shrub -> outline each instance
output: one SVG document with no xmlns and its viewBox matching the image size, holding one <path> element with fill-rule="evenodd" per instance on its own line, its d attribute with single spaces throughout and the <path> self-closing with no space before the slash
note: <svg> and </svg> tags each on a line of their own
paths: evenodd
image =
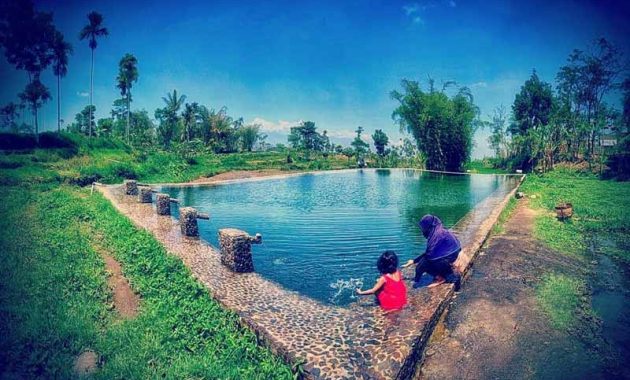
<svg viewBox="0 0 630 380">
<path fill-rule="evenodd" d="M 13 150 L 32 149 L 36 148 L 36 141 L 34 136 L 30 134 L 1 133 L 0 134 L 0 149 L 7 150 Z"/>
</svg>

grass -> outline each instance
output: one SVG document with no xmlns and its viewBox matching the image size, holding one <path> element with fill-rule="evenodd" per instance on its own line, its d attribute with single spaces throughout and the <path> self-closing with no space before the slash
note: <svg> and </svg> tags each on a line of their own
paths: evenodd
<svg viewBox="0 0 630 380">
<path fill-rule="evenodd" d="M 576 314 L 583 294 L 584 284 L 581 280 L 564 275 L 556 274 L 548 274 L 543 277 L 536 290 L 536 296 L 539 304 L 543 311 L 549 318 L 552 324 L 555 328 L 565 330 L 573 326 L 577 322 Z"/>
<path fill-rule="evenodd" d="M 578 257 L 585 257 L 593 253 L 599 253 L 609 255 L 630 263 L 630 215 L 624 207 L 630 197 L 630 187 L 627 182 L 618 182 L 611 180 L 601 180 L 592 174 L 579 174 L 573 171 L 558 170 L 545 174 L 528 176 L 521 188 L 530 198 L 530 205 L 541 211 L 535 220 L 534 235 L 551 248 Z M 556 203 L 569 202 L 573 204 L 574 216 L 566 221 L 559 221 L 555 216 L 554 208 Z"/>
<path fill-rule="evenodd" d="M 506 174 L 511 173 L 507 170 L 503 169 L 494 167 L 490 161 L 486 159 L 481 160 L 475 160 L 471 161 L 465 165 L 465 170 L 471 173 L 482 174 Z"/>
<path fill-rule="evenodd" d="M 518 203 L 517 199 L 511 196 L 505 207 L 502 211 L 497 221 L 493 227 L 492 234 L 499 234 L 504 232 L 504 226 L 507 221 L 510 217 L 515 209 Z"/>
<path fill-rule="evenodd" d="M 256 335 L 240 326 L 238 316 L 223 309 L 209 297 L 206 289 L 194 279 L 180 260 L 167 254 L 163 247 L 147 232 L 138 230 L 97 193 L 89 197 L 89 190 L 72 186 L 29 185 L 22 187 L 5 186 L 1 189 L 0 248 L 2 265 L 0 315 L 3 321 L 0 333 L 0 344 L 3 354 L 0 360 L 0 377 L 15 376 L 19 378 L 70 378 L 74 357 L 87 348 L 100 353 L 102 362 L 96 378 L 219 378 L 242 379 L 293 378 L 291 369 L 268 350 L 258 345 Z M 112 295 L 106 284 L 106 275 L 102 259 L 93 248 L 94 243 L 106 248 L 122 264 L 123 272 L 141 298 L 140 314 L 135 319 L 119 322 L 112 308 Z"/>
</svg>

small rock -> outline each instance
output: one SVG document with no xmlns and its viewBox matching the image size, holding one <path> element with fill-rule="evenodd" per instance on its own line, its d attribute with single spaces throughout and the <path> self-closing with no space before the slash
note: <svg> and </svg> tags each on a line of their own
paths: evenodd
<svg viewBox="0 0 630 380">
<path fill-rule="evenodd" d="M 75 360 L 73 367 L 73 371 L 78 377 L 82 377 L 90 375 L 94 373 L 97 368 L 98 356 L 95 352 L 90 350 L 86 350 L 78 356 Z"/>
<path fill-rule="evenodd" d="M 431 348 L 427 350 L 425 354 L 426 357 L 429 357 L 435 354 L 437 352 L 433 349 Z"/>
<path fill-rule="evenodd" d="M 535 199 L 538 197 L 534 194 L 533 194 L 529 196 L 531 199 Z"/>
</svg>

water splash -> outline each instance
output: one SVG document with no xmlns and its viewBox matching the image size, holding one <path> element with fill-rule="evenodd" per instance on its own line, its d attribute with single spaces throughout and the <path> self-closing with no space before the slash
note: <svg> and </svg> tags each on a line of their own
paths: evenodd
<svg viewBox="0 0 630 380">
<path fill-rule="evenodd" d="M 339 279 L 328 286 L 337 291 L 330 297 L 330 303 L 336 304 L 342 299 L 344 295 L 348 294 L 348 299 L 356 299 L 356 294 L 355 289 L 363 287 L 363 278 L 350 278 L 349 280 Z"/>
<path fill-rule="evenodd" d="M 276 258 L 272 260 L 272 264 L 275 265 L 282 265 L 286 264 L 286 259 L 284 258 Z"/>
</svg>

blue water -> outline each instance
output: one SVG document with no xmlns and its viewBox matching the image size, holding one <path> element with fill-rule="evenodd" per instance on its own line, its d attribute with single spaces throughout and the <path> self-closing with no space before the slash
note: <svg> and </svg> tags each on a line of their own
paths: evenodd
<svg viewBox="0 0 630 380">
<path fill-rule="evenodd" d="M 217 229 L 228 227 L 239 228 L 251 234 L 262 233 L 263 244 L 253 246 L 254 265 L 257 272 L 291 290 L 297 291 L 320 301 L 342 305 L 349 303 L 355 298 L 353 291 L 356 286 L 371 287 L 378 276 L 375 263 L 381 252 L 390 248 L 398 253 L 401 263 L 423 252 L 425 241 L 416 224 L 423 215 L 431 213 L 439 216 L 447 227 L 452 226 L 477 203 L 507 182 L 504 177 L 485 175 L 450 175 L 398 169 L 335 172 L 230 184 L 195 187 L 163 187 L 161 190 L 180 200 L 184 206 L 192 206 L 211 215 L 210 221 L 199 220 L 200 236 L 218 247 Z M 178 217 L 177 207 L 173 214 Z"/>
</svg>

